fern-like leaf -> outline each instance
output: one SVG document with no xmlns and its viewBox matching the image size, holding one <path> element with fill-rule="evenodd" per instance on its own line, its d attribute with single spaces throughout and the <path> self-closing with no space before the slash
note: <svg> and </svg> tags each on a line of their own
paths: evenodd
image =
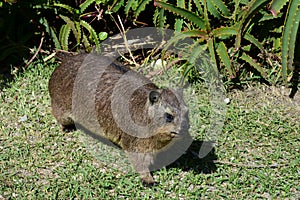
<svg viewBox="0 0 300 200">
<path fill-rule="evenodd" d="M 244 52 L 241 56 L 241 59 L 245 61 L 251 66 L 259 72 L 263 78 L 267 79 L 266 73 L 264 71 L 260 64 L 255 61 L 252 57 L 245 53 Z"/>
<path fill-rule="evenodd" d="M 176 19 L 174 27 L 176 32 L 181 32 L 181 31 L 183 27 L 183 19 Z"/>
<path fill-rule="evenodd" d="M 211 38 L 207 41 L 208 46 L 209 54 L 213 63 L 214 66 L 218 65 L 217 64 L 216 60 L 216 56 L 215 47 L 214 40 L 215 39 Z"/>
<path fill-rule="evenodd" d="M 177 0 L 177 6 L 181 8 L 185 9 L 185 1 L 183 0 Z"/>
<path fill-rule="evenodd" d="M 265 6 L 268 2 L 268 0 L 252 0 L 249 5 L 247 9 L 243 12 L 242 18 L 239 23 L 238 32 L 236 39 L 235 48 L 238 49 L 240 48 L 241 41 L 244 31 L 250 23 L 249 22 L 254 15 L 258 12 L 261 7 Z"/>
<path fill-rule="evenodd" d="M 221 18 L 221 16 L 215 6 L 212 0 L 207 0 L 207 8 L 210 13 L 215 17 L 219 19 Z"/>
<path fill-rule="evenodd" d="M 257 13 L 259 9 L 266 5 L 268 2 L 268 0 L 252 0 L 250 3 L 250 4 L 246 10 L 245 9 L 244 15 L 242 20 L 244 21 L 248 21 L 251 18 Z M 242 25 L 244 25 L 243 23 Z"/>
<path fill-rule="evenodd" d="M 265 50 L 262 44 L 263 43 L 261 43 L 252 35 L 248 33 L 245 33 L 244 38 L 249 41 L 249 42 L 253 44 L 263 53 L 265 53 Z"/>
<path fill-rule="evenodd" d="M 213 30 L 212 29 L 212 33 L 214 36 L 221 37 L 229 35 L 236 35 L 238 31 L 238 29 L 234 27 L 220 27 L 222 28 L 217 28 Z"/>
<path fill-rule="evenodd" d="M 80 42 L 80 37 L 81 37 L 77 30 L 76 26 L 75 28 L 75 23 L 68 17 L 67 16 L 59 15 L 66 23 L 71 29 L 74 35 L 78 45 Z"/>
<path fill-rule="evenodd" d="M 134 11 L 136 9 L 132 7 L 136 7 L 134 5 L 138 4 L 137 3 L 137 1 L 135 0 L 130 0 L 128 1 L 127 2 L 124 10 L 126 15 L 128 15 L 130 8 L 133 8 Z"/>
<path fill-rule="evenodd" d="M 207 31 L 208 32 L 210 32 L 211 31 L 210 20 L 208 13 L 208 11 L 207 0 L 199 0 L 203 6 L 204 7 L 203 10 L 203 16 L 205 28 Z"/>
<path fill-rule="evenodd" d="M 160 9 L 160 12 L 159 16 L 160 14 L 159 19 L 159 27 L 162 27 L 160 28 L 164 27 L 164 25 L 166 22 L 165 10 L 164 9 Z"/>
<path fill-rule="evenodd" d="M 225 17 L 229 17 L 230 16 L 230 12 L 225 3 L 221 0 L 212 0 L 212 2 L 217 9 L 222 13 L 219 13 L 225 16 Z"/>
<path fill-rule="evenodd" d="M 89 52 L 93 51 L 92 50 L 91 44 L 90 43 L 87 37 L 83 31 L 82 37 L 82 41 L 86 51 Z"/>
<path fill-rule="evenodd" d="M 234 27 L 223 27 L 219 28 L 212 30 L 213 35 L 216 37 L 221 37 L 237 35 L 238 33 L 238 29 Z M 253 44 L 263 53 L 265 52 L 263 45 L 258 41 L 255 37 L 248 33 L 245 33 L 244 38 L 245 39 L 249 41 L 249 42 Z"/>
<path fill-rule="evenodd" d="M 231 68 L 231 63 L 230 58 L 228 54 L 228 50 L 224 42 L 220 42 L 217 49 L 217 54 L 218 54 L 221 61 L 224 65 L 226 69 L 230 76 L 231 77 L 235 77 L 235 72 L 234 74 Z"/>
<path fill-rule="evenodd" d="M 124 4 L 124 0 L 119 0 L 121 1 L 116 1 L 116 3 L 113 8 L 112 11 L 113 13 L 117 13 L 119 10 Z"/>
<path fill-rule="evenodd" d="M 203 15 L 203 8 L 202 8 L 200 3 L 199 0 L 193 0 L 193 1 L 196 6 L 197 10 L 202 17 Z"/>
<path fill-rule="evenodd" d="M 176 32 L 180 32 L 182 30 L 183 26 L 183 21 L 184 23 L 183 19 L 178 19 L 178 17 L 175 21 L 175 23 L 174 27 Z M 185 1 L 183 0 L 177 0 L 177 7 L 183 8 L 184 10 L 185 6 Z"/>
<path fill-rule="evenodd" d="M 77 31 L 78 37 L 77 43 L 81 43 L 80 42 L 82 36 L 80 22 L 78 21 L 75 22 L 75 27 Z"/>
<path fill-rule="evenodd" d="M 99 53 L 100 49 L 100 42 L 96 32 L 92 27 L 92 26 L 85 21 L 83 20 L 81 20 L 80 23 L 87 31 L 88 29 L 88 31 L 93 39 L 94 44 L 95 42 L 96 47 L 96 51 L 98 51 Z"/>
<path fill-rule="evenodd" d="M 54 3 L 54 6 L 57 7 L 63 8 L 67 10 L 72 14 L 74 14 L 78 12 L 77 9 L 75 9 L 68 5 L 59 3 Z"/>
<path fill-rule="evenodd" d="M 147 4 L 151 2 L 151 0 L 143 0 L 140 4 L 139 6 L 135 12 L 135 17 L 137 18 L 141 12 L 145 10 Z"/>
<path fill-rule="evenodd" d="M 61 45 L 60 44 L 59 40 L 56 35 L 55 32 L 51 26 L 50 29 L 50 33 L 52 40 L 54 43 L 55 48 L 58 49 L 62 49 Z"/>
<path fill-rule="evenodd" d="M 190 65 L 192 64 L 188 65 L 186 62 L 183 66 L 182 79 L 185 79 L 188 75 L 190 71 L 194 68 L 194 65 Z"/>
<path fill-rule="evenodd" d="M 190 48 L 191 50 L 189 52 L 188 60 L 195 68 L 199 70 L 199 72 L 202 72 L 203 71 L 202 66 L 198 66 L 199 64 L 198 59 L 201 59 L 201 56 L 206 54 L 205 50 L 206 50 L 204 46 L 200 45 L 198 44 L 200 43 L 195 42 L 195 44 L 193 44 Z"/>
<path fill-rule="evenodd" d="M 285 22 L 282 41 L 282 73 L 285 83 L 287 83 L 287 72 L 288 68 L 292 68 L 294 58 L 295 46 L 300 20 L 300 0 L 291 0 L 289 6 Z"/>
<path fill-rule="evenodd" d="M 289 1 L 290 0 L 274 0 L 271 2 L 270 9 L 270 10 L 274 17 L 278 16 L 277 15 L 280 11 Z"/>
<path fill-rule="evenodd" d="M 83 13 L 91 4 L 95 2 L 95 0 L 86 0 L 81 4 L 79 5 L 80 11 L 80 13 Z"/>
<path fill-rule="evenodd" d="M 167 49 L 172 45 L 176 46 L 174 45 L 179 41 L 181 41 L 187 38 L 198 37 L 203 38 L 202 42 L 204 39 L 208 39 L 208 35 L 204 31 L 198 30 L 189 30 L 191 31 L 187 31 L 176 34 L 169 40 L 168 41 L 165 47 L 165 49 Z"/>
<path fill-rule="evenodd" d="M 57 37 L 55 32 L 53 28 L 49 26 L 49 24 L 47 20 L 45 19 L 47 18 L 41 18 L 40 20 L 40 24 L 44 25 L 45 27 L 46 32 L 51 36 L 53 42 L 56 49 L 61 49 L 61 46 L 58 38 Z"/>
<path fill-rule="evenodd" d="M 205 21 L 194 13 L 189 11 L 175 6 L 171 4 L 162 2 L 160 1 L 156 1 L 156 5 L 162 8 L 170 11 L 190 21 L 196 25 L 201 29 L 205 29 L 204 22 Z"/>
<path fill-rule="evenodd" d="M 66 23 L 65 25 L 62 25 L 60 31 L 59 36 L 59 40 L 61 44 L 61 46 L 63 50 L 68 51 L 68 45 L 69 37 L 71 30 L 70 25 L 69 27 Z"/>
</svg>

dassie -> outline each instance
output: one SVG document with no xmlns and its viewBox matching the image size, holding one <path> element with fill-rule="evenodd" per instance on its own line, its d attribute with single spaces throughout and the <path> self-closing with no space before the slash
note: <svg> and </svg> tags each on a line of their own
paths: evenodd
<svg viewBox="0 0 300 200">
<path fill-rule="evenodd" d="M 107 139 L 123 149 L 127 154 L 135 169 L 139 172 L 142 182 L 150 185 L 155 182 L 150 173 L 150 166 L 156 163 L 164 163 L 166 159 L 172 160 L 173 152 L 183 148 L 180 155 L 177 155 L 176 160 L 186 149 L 185 145 L 190 142 L 190 137 L 187 133 L 189 128 L 188 111 L 180 93 L 169 89 L 160 89 L 146 77 L 115 61 L 113 62 L 107 57 L 101 57 L 94 54 L 80 54 L 69 56 L 65 54 L 62 63 L 54 71 L 49 82 L 49 91 L 51 99 L 52 112 L 59 124 L 61 124 L 63 129 L 67 129 L 75 125 L 84 129 L 93 134 Z M 166 154 L 165 158 L 161 156 L 160 161 L 156 162 L 158 152 L 173 148 L 170 147 L 174 147 L 171 154 Z M 182 145 L 179 141 L 186 141 Z"/>
</svg>

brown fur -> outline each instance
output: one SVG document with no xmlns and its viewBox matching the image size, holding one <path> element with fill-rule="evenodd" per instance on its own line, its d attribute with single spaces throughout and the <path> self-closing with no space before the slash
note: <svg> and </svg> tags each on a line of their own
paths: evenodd
<svg viewBox="0 0 300 200">
<path fill-rule="evenodd" d="M 122 148 L 126 152 L 134 166 L 141 176 L 143 182 L 149 184 L 153 183 L 154 181 L 148 169 L 153 161 L 155 154 L 165 148 L 175 140 L 181 136 L 183 132 L 187 132 L 188 126 L 187 109 L 181 97 L 169 89 L 160 89 L 148 79 L 124 66 L 115 62 L 108 65 L 100 76 L 95 79 L 99 82 L 94 85 L 97 87 L 95 91 L 95 107 L 97 120 L 101 129 L 97 129 L 93 130 L 94 134 L 99 135 L 111 141 Z M 51 99 L 52 111 L 57 120 L 64 128 L 74 125 L 74 117 L 72 111 L 72 97 L 74 91 L 75 77 L 83 63 L 90 63 L 86 65 L 96 66 L 100 60 L 96 56 L 88 58 L 91 60 L 85 60 L 87 54 L 81 54 L 74 56 L 66 57 L 58 68 L 53 73 L 49 82 L 49 91 Z M 118 86 L 118 81 L 128 72 L 132 73 L 133 81 L 136 78 L 146 83 L 133 91 L 128 104 L 129 108 L 130 117 L 134 123 L 141 127 L 145 127 L 146 133 L 136 131 L 133 129 L 129 135 L 116 121 L 112 112 L 113 91 L 117 87 L 122 94 L 115 99 L 120 106 L 126 103 L 124 97 L 131 83 L 126 81 Z M 90 112 L 86 112 L 86 117 L 82 118 L 88 120 Z M 122 121 L 124 116 L 120 115 Z M 96 72 L 94 76 L 98 76 Z M 151 94 L 154 95 L 151 99 Z"/>
</svg>

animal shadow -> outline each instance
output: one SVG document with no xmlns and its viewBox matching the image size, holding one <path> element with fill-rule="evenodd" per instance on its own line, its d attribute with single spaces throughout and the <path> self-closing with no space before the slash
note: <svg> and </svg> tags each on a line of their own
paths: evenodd
<svg viewBox="0 0 300 200">
<path fill-rule="evenodd" d="M 217 160 L 217 156 L 215 155 L 215 151 L 214 147 L 209 153 L 202 158 L 199 158 L 199 152 L 203 144 L 210 146 L 214 144 L 212 142 L 195 140 L 192 143 L 183 155 L 178 158 L 177 160 L 166 167 L 168 169 L 175 168 L 179 168 L 183 170 L 184 171 L 192 171 L 197 174 L 210 174 L 215 172 L 217 168 L 214 162 L 212 161 Z M 98 135 L 90 131 L 80 124 L 76 124 L 76 127 L 69 127 L 68 126 L 66 131 L 70 131 L 74 128 L 73 130 L 77 128 L 96 140 L 105 144 L 106 145 L 111 146 L 117 148 L 120 150 L 122 149 L 119 146 L 115 145 L 111 142 L 105 138 Z"/>
<path fill-rule="evenodd" d="M 172 168 L 179 168 L 183 170 L 184 171 L 192 171 L 197 174 L 210 174 L 215 172 L 217 168 L 214 162 L 213 161 L 217 160 L 217 157 L 215 153 L 215 149 L 213 147 L 212 149 L 209 153 L 202 158 L 199 158 L 199 152 L 203 144 L 208 145 L 213 145 L 213 142 L 195 140 L 188 149 L 185 154 L 184 154 L 180 157 L 174 162 L 168 166 L 167 165 L 167 169 Z"/>
</svg>

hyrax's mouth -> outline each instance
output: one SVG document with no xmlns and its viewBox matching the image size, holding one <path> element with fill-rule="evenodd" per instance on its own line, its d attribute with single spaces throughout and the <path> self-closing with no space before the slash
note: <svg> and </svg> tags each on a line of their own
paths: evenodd
<svg viewBox="0 0 300 200">
<path fill-rule="evenodd" d="M 174 137 L 179 137 L 179 133 L 175 132 L 171 132 L 171 137 L 176 138 Z"/>
</svg>

